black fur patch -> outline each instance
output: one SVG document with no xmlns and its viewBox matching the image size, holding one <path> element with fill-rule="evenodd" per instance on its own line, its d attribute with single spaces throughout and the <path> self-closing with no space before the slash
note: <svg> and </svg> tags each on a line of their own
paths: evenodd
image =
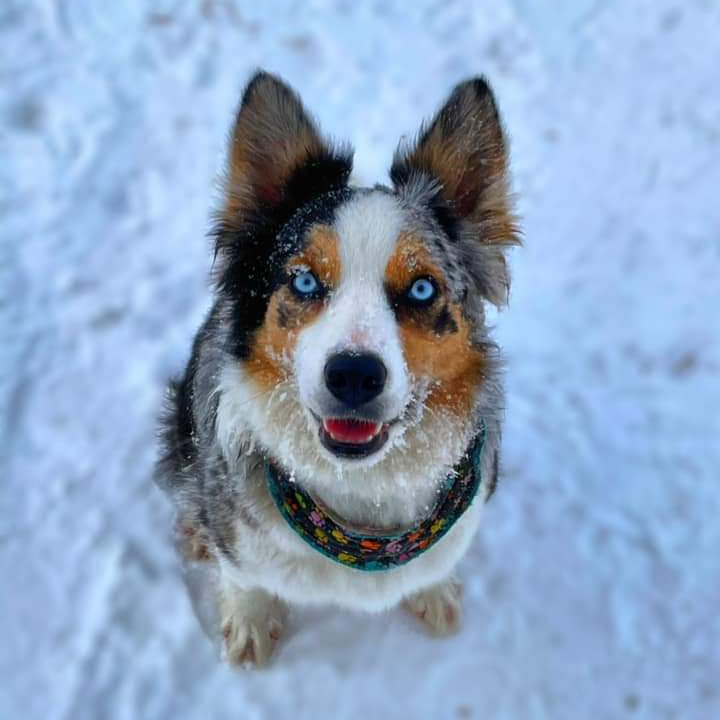
<svg viewBox="0 0 720 720">
<path fill-rule="evenodd" d="M 452 316 L 447 303 L 439 307 L 440 299 L 428 307 L 418 307 L 408 302 L 404 291 L 400 292 L 393 288 L 385 287 L 389 303 L 396 317 L 399 322 L 407 322 L 418 328 L 423 329 L 436 335 L 443 335 L 455 333 L 459 331 L 458 325 Z"/>
<path fill-rule="evenodd" d="M 214 307 L 195 337 L 190 358 L 182 377 L 170 382 L 168 386 L 168 394 L 161 418 L 160 427 L 162 454 L 158 464 L 159 473 L 158 481 L 162 483 L 171 478 L 179 481 L 183 476 L 183 472 L 198 460 L 198 448 L 195 441 L 198 435 L 193 405 L 193 390 L 195 377 L 200 359 L 200 348 L 215 331 L 218 322 Z M 214 423 L 214 409 L 212 409 L 210 421 Z"/>
<path fill-rule="evenodd" d="M 460 229 L 460 219 L 455 215 L 447 202 L 443 199 L 438 189 L 429 203 L 429 208 L 433 217 L 440 228 L 453 243 L 458 241 Z"/>
<path fill-rule="evenodd" d="M 189 390 L 191 383 L 187 379 L 187 374 L 181 379 L 172 381 L 168 384 L 166 400 L 160 417 L 160 431 L 161 453 L 156 474 L 157 482 L 165 487 L 179 480 L 183 469 L 192 464 L 197 459 L 197 451 L 192 442 L 195 431 L 195 425 Z"/>
<path fill-rule="evenodd" d="M 458 326 L 451 314 L 447 305 L 444 305 L 443 307 L 436 316 L 433 328 L 436 335 L 441 335 L 454 333 L 458 332 Z"/>
<path fill-rule="evenodd" d="M 345 185 L 351 169 L 350 157 L 329 155 L 323 158 L 315 158 L 297 170 L 286 185 L 281 204 L 260 205 L 254 213 L 236 228 L 224 220 L 219 222 L 213 232 L 216 239 L 216 253 L 222 254 L 223 262 L 218 281 L 218 289 L 233 300 L 234 305 L 230 352 L 240 359 L 247 359 L 250 354 L 253 334 L 262 325 L 271 295 L 284 279 L 283 267 L 289 258 L 301 250 L 309 227 L 316 223 L 331 223 L 337 207 L 349 199 L 352 193 Z"/>
<path fill-rule="evenodd" d="M 493 495 L 497 487 L 499 476 L 499 450 L 496 449 L 493 459 L 492 466 L 491 475 L 487 482 L 485 492 L 485 497 L 486 503 Z"/>
</svg>

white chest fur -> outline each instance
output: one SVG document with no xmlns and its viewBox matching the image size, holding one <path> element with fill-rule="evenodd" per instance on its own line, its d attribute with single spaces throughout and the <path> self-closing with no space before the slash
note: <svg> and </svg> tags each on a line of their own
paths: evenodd
<svg viewBox="0 0 720 720">
<path fill-rule="evenodd" d="M 441 541 L 422 555 L 403 566 L 389 571 L 366 572 L 346 567 L 320 554 L 301 540 L 278 513 L 265 487 L 262 469 L 256 468 L 250 473 L 242 499 L 257 521 L 252 527 L 241 520 L 237 521 L 233 551 L 236 561 L 225 558 L 221 559 L 222 574 L 241 588 L 259 587 L 288 601 L 303 604 L 331 604 L 367 611 L 378 611 L 394 606 L 413 592 L 443 580 L 450 574 L 467 549 L 478 526 L 483 500 L 478 499 Z"/>
</svg>

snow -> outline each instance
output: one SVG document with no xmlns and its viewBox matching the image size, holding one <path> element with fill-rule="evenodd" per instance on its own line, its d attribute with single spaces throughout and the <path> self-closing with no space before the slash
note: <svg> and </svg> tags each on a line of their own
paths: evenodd
<svg viewBox="0 0 720 720">
<path fill-rule="evenodd" d="M 0 9 L 0 417 L 2 436 L 0 512 L 0 717 L 51 720 L 166 718 L 420 718 L 713 720 L 720 717 L 720 317 L 717 298 L 720 269 L 720 93 L 720 6 L 710 0 L 563 1 L 551 5 L 518 0 L 492 2 L 323 0 L 234 3 L 221 0 L 99 3 L 88 0 L 5 0 Z M 224 667 L 196 621 L 171 544 L 169 504 L 150 483 L 155 418 L 166 377 L 181 368 L 208 302 L 208 220 L 228 127 L 242 85 L 256 65 L 278 72 L 297 87 L 328 130 L 355 141 L 359 181 L 383 181 L 398 136 L 412 132 L 459 78 L 482 71 L 491 77 L 513 142 L 513 163 L 527 246 L 512 257 L 515 281 L 510 310 L 499 316 L 497 334 L 508 355 L 508 399 L 503 481 L 461 571 L 466 581 L 465 632 L 449 641 L 428 640 L 401 612 L 369 617 L 333 610 L 294 611 L 289 635 L 270 671 L 244 675 Z"/>
</svg>

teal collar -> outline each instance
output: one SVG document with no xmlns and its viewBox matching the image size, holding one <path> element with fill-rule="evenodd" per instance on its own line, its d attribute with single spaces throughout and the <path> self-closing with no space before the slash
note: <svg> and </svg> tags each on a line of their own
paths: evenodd
<svg viewBox="0 0 720 720">
<path fill-rule="evenodd" d="M 481 464 L 487 431 L 484 421 L 463 457 L 447 478 L 432 512 L 412 529 L 391 534 L 371 534 L 344 526 L 321 504 L 265 456 L 265 470 L 267 486 L 277 508 L 290 527 L 312 548 L 334 561 L 357 570 L 370 571 L 389 570 L 403 565 L 416 558 L 438 542 L 472 504 L 482 483 Z"/>
</svg>

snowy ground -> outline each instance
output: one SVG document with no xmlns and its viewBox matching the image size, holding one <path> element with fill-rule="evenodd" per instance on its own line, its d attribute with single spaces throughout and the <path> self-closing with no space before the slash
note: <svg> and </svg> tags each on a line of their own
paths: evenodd
<svg viewBox="0 0 720 720">
<path fill-rule="evenodd" d="M 717 720 L 720 716 L 720 388 L 720 5 L 712 0 L 421 2 L 318 0 L 310 2 L 123 2 L 3 0 L 0 10 L 0 426 L 0 719 L 5 720 L 217 718 L 463 718 L 518 720 Z M 280 73 L 297 86 L 328 130 L 355 140 L 359 181 L 383 180 L 395 142 L 433 109 L 457 79 L 482 71 L 493 81 L 508 125 L 527 248 L 514 254 L 515 283 L 511 309 L 498 318 L 498 335 L 509 357 L 505 478 L 462 570 L 467 582 L 466 629 L 450 642 L 429 641 L 399 612 L 371 618 L 334 611 L 299 612 L 273 669 L 245 676 L 220 665 L 192 612 L 169 538 L 169 508 L 150 482 L 154 420 L 166 376 L 180 368 L 208 301 L 206 228 L 226 131 L 243 82 L 258 64 Z"/>
</svg>

